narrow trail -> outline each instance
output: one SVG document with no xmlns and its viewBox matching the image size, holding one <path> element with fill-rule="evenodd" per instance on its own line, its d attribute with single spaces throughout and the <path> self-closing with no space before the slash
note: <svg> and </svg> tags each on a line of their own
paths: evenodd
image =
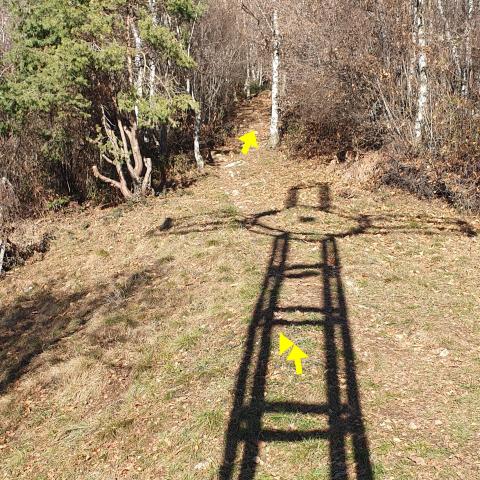
<svg viewBox="0 0 480 480">
<path fill-rule="evenodd" d="M 235 137 L 256 129 L 260 149 L 242 156 L 238 138 L 232 138 L 213 154 L 214 162 L 192 187 L 138 204 L 49 218 L 57 236 L 45 258 L 10 272 L 0 285 L 0 479 L 56 478 L 154 480 L 423 480 L 480 478 L 478 447 L 480 431 L 480 327 L 478 218 L 461 215 L 439 201 L 427 202 L 384 187 L 371 192 L 353 186 L 347 190 L 338 181 L 338 174 L 317 160 L 298 159 L 286 151 L 268 149 L 269 95 L 263 94 L 238 108 Z M 301 377 L 278 351 L 279 333 L 284 333 L 307 354 Z"/>
</svg>

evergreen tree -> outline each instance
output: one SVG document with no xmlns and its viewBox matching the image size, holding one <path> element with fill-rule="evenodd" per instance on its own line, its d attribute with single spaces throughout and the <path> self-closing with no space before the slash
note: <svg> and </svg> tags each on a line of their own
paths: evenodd
<svg viewBox="0 0 480 480">
<path fill-rule="evenodd" d="M 92 167 L 96 177 L 118 189 L 127 198 L 151 194 L 152 157 L 157 155 L 160 147 L 159 126 L 166 125 L 176 126 L 180 116 L 189 110 L 196 109 L 196 104 L 182 85 L 182 79 L 195 65 L 186 48 L 188 26 L 201 14 L 201 8 L 189 0 L 71 0 L 24 0 L 20 2 L 9 0 L 8 8 L 13 15 L 13 47 L 6 60 L 14 67 L 2 87 L 2 106 L 10 118 L 22 123 L 32 112 L 50 119 L 47 136 L 66 128 L 77 118 L 90 119 L 96 126 L 96 132 L 88 132 L 91 139 L 98 147 L 100 162 Z"/>
</svg>

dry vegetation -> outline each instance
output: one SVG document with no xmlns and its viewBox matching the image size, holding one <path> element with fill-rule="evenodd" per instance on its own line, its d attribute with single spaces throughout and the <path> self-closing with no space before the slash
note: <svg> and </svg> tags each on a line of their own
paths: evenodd
<svg viewBox="0 0 480 480">
<path fill-rule="evenodd" d="M 299 162 L 297 158 L 266 151 L 266 100 L 264 96 L 243 108 L 237 121 L 240 132 L 254 127 L 260 134 L 261 150 L 246 157 L 236 154 L 234 139 L 216 157 L 217 162 L 199 182 L 188 189 L 134 206 L 59 215 L 55 220 L 55 239 L 44 259 L 10 272 L 0 286 L 0 425 L 1 479 L 217 479 L 240 361 L 271 253 L 274 229 L 292 231 L 288 265 L 320 263 L 320 244 L 329 235 L 337 235 L 357 376 L 369 449 L 376 479 L 480 479 L 478 448 L 480 440 L 480 330 L 478 218 L 463 216 L 438 201 L 426 202 L 384 187 L 372 193 L 331 182 L 329 211 L 319 209 L 315 185 L 333 180 L 317 162 Z M 327 392 L 323 336 L 318 327 L 287 326 L 273 329 L 266 392 L 267 401 L 325 403 Z M 312 438 L 302 441 L 261 443 L 255 479 L 308 480 L 331 478 L 327 439 Z M 322 278 L 285 278 L 278 306 L 322 306 Z M 277 412 L 264 415 L 264 426 L 288 431 L 325 428 L 325 415 Z M 276 353 L 278 332 L 283 330 L 309 354 L 303 378 L 294 376 L 293 367 Z M 300 186 L 296 205 L 284 208 L 290 190 Z M 299 309 L 289 317 L 294 320 L 314 320 Z M 255 224 L 254 215 L 272 210 L 279 211 L 259 218 L 263 226 Z M 349 478 L 354 478 L 351 446 L 348 451 Z M 340 390 L 344 396 L 346 378 L 339 377 Z"/>
</svg>

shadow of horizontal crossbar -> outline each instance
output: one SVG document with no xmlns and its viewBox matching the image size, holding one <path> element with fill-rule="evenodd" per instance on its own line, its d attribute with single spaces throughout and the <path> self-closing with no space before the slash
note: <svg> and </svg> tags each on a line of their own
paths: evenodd
<svg viewBox="0 0 480 480">
<path fill-rule="evenodd" d="M 326 321 L 322 320 L 297 320 L 299 321 L 293 320 L 279 319 L 275 319 L 272 321 L 273 325 L 284 326 L 324 326 Z M 338 322 L 341 323 L 341 321 Z"/>
<path fill-rule="evenodd" d="M 323 265 L 322 263 L 316 263 L 312 264 L 298 264 L 292 265 L 286 268 L 285 271 L 296 270 L 303 270 L 316 269 L 320 269 L 324 266 Z"/>
<path fill-rule="evenodd" d="M 312 404 L 297 402 L 266 402 L 265 404 L 261 405 L 245 407 L 242 411 L 242 416 L 247 416 L 260 413 L 291 413 L 321 415 L 327 415 L 331 413 L 331 410 L 327 404 Z M 348 414 L 349 409 L 347 405 L 343 405 L 337 413 L 339 415 Z"/>
<path fill-rule="evenodd" d="M 295 442 L 302 441 L 310 439 L 328 439 L 330 435 L 329 430 L 321 429 L 302 431 L 268 430 L 263 430 L 260 434 L 260 440 L 266 442 Z"/>
<path fill-rule="evenodd" d="M 337 309 L 331 309 L 327 312 L 325 309 L 317 307 L 310 306 L 306 306 L 296 305 L 298 306 L 284 307 L 276 307 L 275 311 L 286 312 L 290 312 L 313 313 L 330 314 L 337 311 Z"/>
<path fill-rule="evenodd" d="M 326 404 L 313 404 L 293 402 L 267 402 L 264 407 L 264 412 L 275 413 L 298 413 L 307 414 L 324 415 L 329 413 L 329 406 Z M 346 407 L 344 410 L 347 411 Z"/>
<path fill-rule="evenodd" d="M 311 271 L 303 271 L 301 272 L 288 274 L 284 275 L 285 280 L 286 279 L 300 279 L 314 277 L 320 276 L 323 275 L 319 272 Z"/>
</svg>

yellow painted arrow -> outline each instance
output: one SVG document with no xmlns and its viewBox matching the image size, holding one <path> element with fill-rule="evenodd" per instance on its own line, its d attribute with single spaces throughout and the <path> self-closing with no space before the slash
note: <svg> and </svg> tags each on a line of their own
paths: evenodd
<svg viewBox="0 0 480 480">
<path fill-rule="evenodd" d="M 279 354 L 281 355 L 291 348 L 294 344 L 293 342 L 281 333 L 280 332 L 279 343 Z"/>
<path fill-rule="evenodd" d="M 255 131 L 252 131 L 248 133 L 239 138 L 244 144 L 242 149 L 242 153 L 246 156 L 249 152 L 251 147 L 252 148 L 259 149 L 258 145 Z"/>
<path fill-rule="evenodd" d="M 303 371 L 302 363 L 302 359 L 304 359 L 308 358 L 308 355 L 303 352 L 298 346 L 294 345 L 288 357 L 287 356 L 287 361 L 293 361 L 295 362 L 296 374 L 298 375 L 302 375 Z"/>
<path fill-rule="evenodd" d="M 287 358 L 287 361 L 293 361 L 295 364 L 296 372 L 299 376 L 303 373 L 302 360 L 308 358 L 308 355 L 304 352 L 282 333 L 280 333 L 279 338 L 279 354 L 281 355 L 287 351 L 291 348 L 292 349 Z"/>
</svg>

